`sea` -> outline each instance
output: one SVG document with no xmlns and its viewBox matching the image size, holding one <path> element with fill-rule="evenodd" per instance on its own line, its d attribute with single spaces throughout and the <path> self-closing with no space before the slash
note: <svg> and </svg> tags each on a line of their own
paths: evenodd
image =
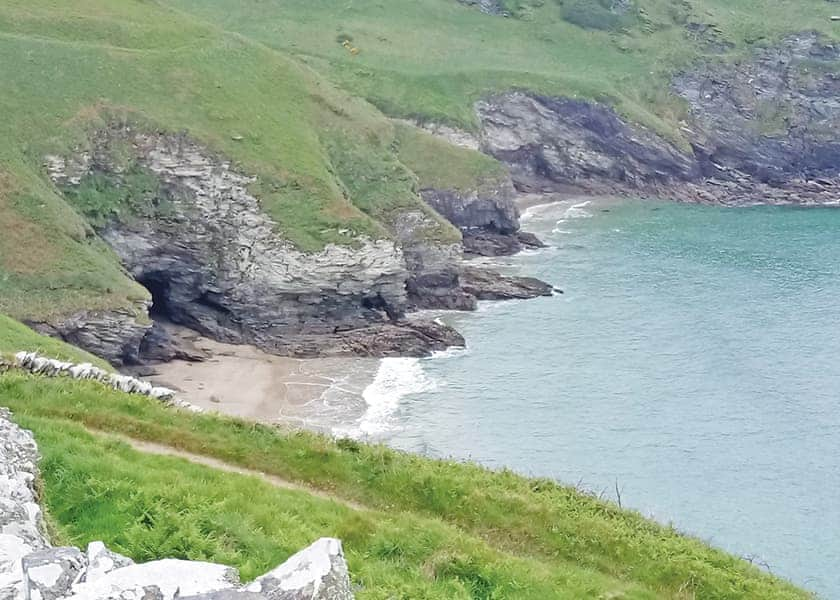
<svg viewBox="0 0 840 600">
<path fill-rule="evenodd" d="M 507 467 L 526 475 L 550 477 L 629 506 L 652 518 L 743 557 L 826 598 L 840 599 L 840 209 L 779 207 L 726 208 L 639 200 L 579 199 L 531 207 L 524 214 L 522 227 L 539 235 L 549 248 L 486 262 L 504 273 L 539 277 L 562 289 L 564 293 L 529 301 L 482 303 L 476 313 L 442 313 L 437 316 L 464 333 L 468 346 L 423 359 L 395 358 L 380 362 L 372 382 L 364 391 L 361 415 L 341 432 L 425 455 L 475 461 L 493 468 Z"/>
</svg>

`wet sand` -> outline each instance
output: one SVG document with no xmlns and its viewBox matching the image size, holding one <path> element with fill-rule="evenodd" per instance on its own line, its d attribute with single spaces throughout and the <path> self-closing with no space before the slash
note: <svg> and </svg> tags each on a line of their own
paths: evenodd
<svg viewBox="0 0 840 600">
<path fill-rule="evenodd" d="M 176 389 L 179 398 L 212 412 L 269 423 L 284 423 L 328 432 L 338 428 L 347 428 L 360 419 L 366 407 L 362 394 L 374 378 L 379 362 L 375 359 L 353 358 L 329 358 L 299 359 L 274 356 L 251 346 L 224 344 L 192 334 L 190 340 L 194 346 L 209 356 L 203 363 L 179 360 L 154 366 L 154 374 L 145 377 L 148 381 Z"/>
</svg>

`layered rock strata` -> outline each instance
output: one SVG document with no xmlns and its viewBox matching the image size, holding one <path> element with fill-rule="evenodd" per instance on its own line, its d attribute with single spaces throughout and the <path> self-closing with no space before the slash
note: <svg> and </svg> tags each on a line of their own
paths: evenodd
<svg viewBox="0 0 840 600">
<path fill-rule="evenodd" d="M 754 56 L 731 65 L 703 65 L 676 76 L 672 89 L 687 102 L 691 118 L 680 130 L 689 147 L 679 146 L 650 130 L 626 122 L 610 108 L 595 102 L 514 92 L 494 96 L 478 102 L 475 107 L 481 124 L 480 148 L 508 165 L 517 190 L 528 192 L 563 192 L 652 196 L 686 201 L 734 205 L 767 204 L 832 205 L 840 202 L 840 145 L 836 135 L 840 122 L 840 49 L 811 32 L 786 37 L 778 46 L 758 50 Z"/>
<path fill-rule="evenodd" d="M 408 303 L 406 285 L 409 275 L 402 249 L 390 240 L 359 240 L 358 247 L 331 245 L 316 253 L 300 252 L 278 236 L 276 225 L 262 210 L 248 188 L 254 179 L 235 171 L 231 165 L 184 136 L 139 132 L 123 126 L 104 130 L 95 137 L 92 151 L 78 153 L 70 161 L 51 156 L 47 166 L 54 181 L 61 186 L 76 186 L 95 173 L 120 180 L 122 170 L 112 157 L 114 146 L 128 147 L 138 167 L 151 172 L 160 182 L 160 198 L 154 198 L 160 209 L 109 222 L 98 230 L 136 280 L 152 292 L 154 311 L 212 338 L 229 343 L 249 343 L 278 354 L 306 356 L 358 353 L 374 356 L 401 354 L 422 355 L 444 348 L 458 337 L 454 332 L 403 318 Z M 68 327 L 55 324 L 53 332 L 118 364 L 136 362 L 144 335 L 128 335 L 121 346 L 87 339 L 99 336 L 99 328 L 72 326 L 77 335 L 68 335 Z M 405 343 L 406 352 L 397 349 Z"/>
</svg>

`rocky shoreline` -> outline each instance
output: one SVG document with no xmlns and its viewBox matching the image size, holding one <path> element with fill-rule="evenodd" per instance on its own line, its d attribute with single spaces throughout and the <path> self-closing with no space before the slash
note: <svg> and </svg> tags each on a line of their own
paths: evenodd
<svg viewBox="0 0 840 600">
<path fill-rule="evenodd" d="M 152 299 L 131 309 L 82 313 L 31 325 L 40 332 L 62 338 L 119 366 L 171 360 L 185 353 L 154 320 L 163 318 L 221 342 L 253 345 L 274 355 L 296 357 L 363 356 L 423 356 L 465 343 L 461 335 L 446 325 L 409 314 L 416 309 L 475 310 L 477 298 L 522 298 L 546 294 L 549 287 L 505 277 L 500 287 L 491 274 L 479 278 L 471 268 L 468 288 L 461 284 L 464 249 L 482 246 L 481 254 L 508 254 L 539 241 L 520 232 L 512 182 L 495 192 L 464 197 L 423 192 L 428 202 L 464 232 L 465 241 L 489 235 L 478 245 L 416 240 L 416 232 L 424 227 L 424 215 L 408 212 L 396 219 L 395 241 L 360 239 L 358 247 L 329 245 L 318 253 L 299 252 L 279 236 L 274 222 L 263 212 L 248 186 L 255 179 L 235 170 L 231 164 L 187 136 L 137 130 L 126 124 L 115 124 L 94 134 L 90 148 L 67 157 L 50 156 L 46 165 L 54 184 L 71 194 L 91 178 L 125 189 L 127 171 L 140 170 L 156 181 L 157 189 L 147 208 L 129 219 L 112 219 L 97 227 L 97 233 L 111 248 L 134 279 L 148 290 Z M 132 166 L 126 169 L 124 156 L 115 157 L 115 148 L 130 152 Z"/>
<path fill-rule="evenodd" d="M 489 97 L 475 104 L 482 132 L 473 143 L 508 166 L 517 191 L 531 193 L 568 193 L 600 195 L 626 195 L 735 206 L 762 204 L 811 206 L 840 204 L 840 142 L 835 134 L 840 126 L 840 49 L 811 31 L 787 37 L 778 44 L 758 51 L 751 57 L 733 65 L 705 64 L 675 76 L 671 90 L 687 104 L 689 119 L 683 122 L 679 132 L 686 145 L 682 146 L 652 131 L 625 121 L 612 109 L 596 102 L 515 92 Z"/>
<path fill-rule="evenodd" d="M 154 178 L 159 188 L 151 210 L 128 221 L 110 221 L 96 230 L 152 298 L 131 308 L 100 312 L 86 311 L 30 325 L 121 365 L 170 360 L 184 354 L 148 316 L 159 316 L 221 342 L 253 345 L 279 356 L 423 356 L 465 342 L 453 328 L 409 314 L 421 309 L 474 310 L 478 300 L 528 298 L 553 293 L 551 285 L 529 279 L 509 278 L 468 264 L 464 258 L 507 255 L 543 245 L 536 237 L 520 230 L 517 195 L 622 195 L 737 206 L 757 204 L 840 205 L 840 144 L 834 135 L 840 126 L 840 50 L 808 32 L 789 37 L 735 65 L 701 65 L 673 78 L 673 92 L 687 103 L 689 119 L 680 126 L 683 144 L 626 121 L 611 108 L 595 102 L 514 92 L 487 97 L 474 104 L 480 127 L 478 136 L 443 125 L 425 124 L 426 130 L 452 143 L 489 154 L 507 166 L 511 177 L 483 190 L 419 189 L 420 198 L 461 232 L 461 243 L 425 239 L 421 234 L 430 217 L 414 209 L 396 215 L 390 224 L 393 239 L 359 239 L 357 248 L 331 245 L 316 253 L 301 253 L 279 237 L 274 224 L 248 189 L 253 178 L 186 135 L 136 130 L 125 124 L 113 124 L 93 134 L 89 148 L 68 157 L 47 157 L 47 170 L 58 187 L 71 191 L 93 175 L 123 186 L 126 174 L 125 157 L 115 158 L 115 147 L 130 153 L 133 166 Z"/>
</svg>

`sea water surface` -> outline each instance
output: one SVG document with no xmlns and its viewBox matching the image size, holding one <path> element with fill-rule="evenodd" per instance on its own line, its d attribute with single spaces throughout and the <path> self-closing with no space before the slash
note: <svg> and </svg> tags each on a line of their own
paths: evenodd
<svg viewBox="0 0 840 600">
<path fill-rule="evenodd" d="M 646 202 L 579 201 L 530 209 L 524 227 L 541 235 L 551 248 L 498 261 L 507 272 L 537 276 L 565 290 L 564 295 L 523 302 L 483 304 L 478 313 L 443 316 L 465 335 L 470 349 L 425 360 L 386 359 L 364 397 L 370 407 L 360 423 L 361 432 L 397 447 L 434 456 L 471 459 L 493 467 L 509 467 L 526 474 L 552 477 L 614 498 L 617 485 L 624 504 L 732 552 L 750 558 L 826 598 L 840 598 L 840 209 L 754 208 L 733 209 Z"/>
</svg>

